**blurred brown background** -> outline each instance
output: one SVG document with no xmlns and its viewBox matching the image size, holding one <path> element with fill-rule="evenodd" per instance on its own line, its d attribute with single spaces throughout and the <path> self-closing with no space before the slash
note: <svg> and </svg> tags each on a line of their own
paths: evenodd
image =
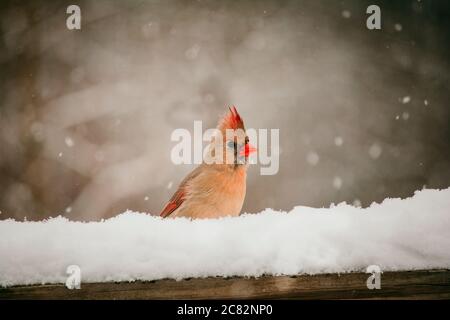
<svg viewBox="0 0 450 320">
<path fill-rule="evenodd" d="M 171 133 L 174 128 L 193 129 L 193 120 L 204 120 L 204 127 L 212 127 L 228 105 L 235 104 L 250 128 L 280 128 L 281 159 L 279 174 L 261 177 L 257 165 L 250 168 L 245 211 L 255 213 L 267 207 L 288 210 L 297 205 L 323 206 L 342 201 L 365 205 L 390 197 L 405 197 L 422 188 L 445 188 L 450 186 L 449 46 L 450 42 L 449 14 L 450 2 L 425 0 L 391 1 L 162 1 L 91 1 L 1 1 L 0 9 L 0 219 L 10 218 L 37 220 L 61 214 L 73 219 L 96 220 L 112 216 L 129 209 L 157 214 L 185 175 L 193 166 L 175 166 L 170 161 Z M 366 27 L 366 7 L 371 4 L 380 5 L 382 12 L 382 31 L 369 31 Z M 82 15 L 82 30 L 72 31 L 66 29 L 66 9 L 69 4 L 79 4 Z"/>
</svg>

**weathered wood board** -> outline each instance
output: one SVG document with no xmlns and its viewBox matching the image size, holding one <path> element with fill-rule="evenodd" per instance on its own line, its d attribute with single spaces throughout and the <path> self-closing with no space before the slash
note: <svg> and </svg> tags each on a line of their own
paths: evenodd
<svg viewBox="0 0 450 320">
<path fill-rule="evenodd" d="M 381 290 L 369 290 L 365 284 L 369 274 L 363 273 L 329 274 L 289 276 L 265 276 L 257 278 L 244 278 L 240 277 L 226 278 L 217 277 L 188 279 L 179 281 L 173 280 L 162 280 L 146 282 L 94 283 L 82 283 L 80 290 L 69 290 L 63 284 L 49 285 L 18 286 L 6 288 L 0 288 L 0 299 L 450 299 L 450 270 L 424 270 L 420 271 L 392 272 L 384 272 L 381 277 Z"/>
</svg>

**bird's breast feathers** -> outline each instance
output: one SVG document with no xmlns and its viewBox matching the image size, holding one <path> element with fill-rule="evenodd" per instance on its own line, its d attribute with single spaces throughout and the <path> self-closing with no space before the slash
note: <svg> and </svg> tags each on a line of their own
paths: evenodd
<svg viewBox="0 0 450 320">
<path fill-rule="evenodd" d="M 228 171 L 210 169 L 212 170 L 204 170 L 201 174 L 197 175 L 190 181 L 186 183 L 185 190 L 186 195 L 183 202 L 178 209 L 173 212 L 170 216 L 177 217 L 183 216 L 194 218 L 215 218 L 227 216 L 238 216 L 242 208 L 246 191 L 246 174 L 245 170 L 236 169 L 232 172 Z"/>
</svg>

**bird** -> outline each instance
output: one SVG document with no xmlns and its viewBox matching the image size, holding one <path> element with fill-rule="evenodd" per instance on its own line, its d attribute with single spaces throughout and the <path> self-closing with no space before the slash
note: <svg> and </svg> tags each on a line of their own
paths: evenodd
<svg viewBox="0 0 450 320">
<path fill-rule="evenodd" d="M 165 218 L 185 217 L 191 219 L 204 219 L 219 218 L 228 216 L 233 217 L 239 216 L 243 205 L 246 193 L 246 181 L 249 156 L 258 150 L 250 144 L 243 121 L 235 106 L 232 106 L 219 121 L 209 144 L 205 155 L 201 164 L 192 171 L 183 179 L 178 188 L 160 213 L 160 217 Z"/>
</svg>

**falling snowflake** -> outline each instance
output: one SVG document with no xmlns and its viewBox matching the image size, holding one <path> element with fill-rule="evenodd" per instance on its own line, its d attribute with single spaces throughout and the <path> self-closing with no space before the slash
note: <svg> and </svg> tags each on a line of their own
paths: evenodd
<svg viewBox="0 0 450 320">
<path fill-rule="evenodd" d="M 405 104 L 409 103 L 411 100 L 410 96 L 406 96 L 402 98 L 402 103 Z"/>
<path fill-rule="evenodd" d="M 173 183 L 174 182 L 170 181 L 167 186 L 167 189 L 171 189 L 173 185 Z"/>
<path fill-rule="evenodd" d="M 334 177 L 333 182 L 333 187 L 338 190 L 341 189 L 342 185 L 342 180 L 339 176 L 335 176 L 337 177 Z"/>
<path fill-rule="evenodd" d="M 407 120 L 408 120 L 410 116 L 408 112 L 403 112 L 402 117 L 402 119 L 406 121 Z"/>
<path fill-rule="evenodd" d="M 74 146 L 74 142 L 70 137 L 66 137 L 65 140 L 65 144 L 69 147 L 70 147 Z"/>
<path fill-rule="evenodd" d="M 343 10 L 342 13 L 342 17 L 346 18 L 347 19 L 351 17 L 351 12 L 348 10 Z"/>
<path fill-rule="evenodd" d="M 342 137 L 338 136 L 336 138 L 335 136 L 334 142 L 336 146 L 342 146 L 343 142 L 344 142 Z"/>
<path fill-rule="evenodd" d="M 382 148 L 377 144 L 375 142 L 369 149 L 369 154 L 372 159 L 378 159 L 380 156 L 382 152 Z"/>
<path fill-rule="evenodd" d="M 309 164 L 314 166 L 317 165 L 320 159 L 319 155 L 315 152 L 309 152 L 307 155 L 307 161 Z"/>
</svg>

